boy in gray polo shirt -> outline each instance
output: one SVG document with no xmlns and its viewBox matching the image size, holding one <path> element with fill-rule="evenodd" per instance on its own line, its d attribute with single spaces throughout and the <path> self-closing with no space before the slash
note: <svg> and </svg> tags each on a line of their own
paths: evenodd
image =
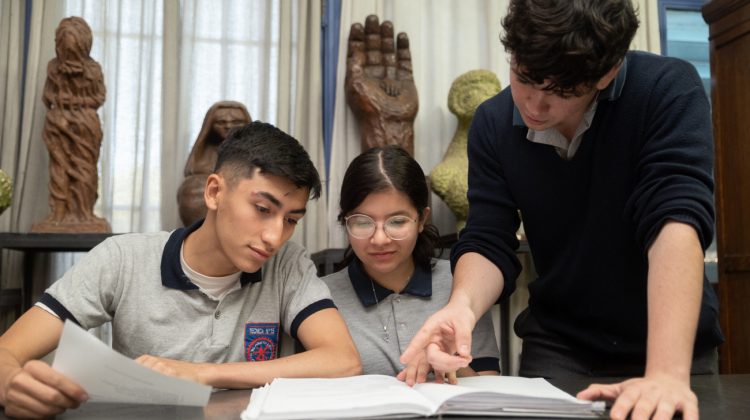
<svg viewBox="0 0 750 420">
<path fill-rule="evenodd" d="M 0 339 L 0 400 L 7 415 L 23 417 L 53 416 L 88 399 L 84 390 L 37 359 L 55 349 L 66 318 L 88 329 L 112 321 L 114 349 L 157 371 L 222 388 L 249 388 L 269 382 L 275 377 L 342 376 L 358 374 L 361 370 L 359 358 L 346 326 L 332 302 L 327 287 L 317 278 L 315 268 L 302 247 L 287 241 L 304 214 L 308 198 L 320 196 L 320 179 L 305 150 L 296 140 L 269 124 L 254 122 L 234 132 L 221 144 L 215 172 L 208 177 L 204 196 L 208 210 L 205 220 L 170 233 L 132 234 L 111 237 L 95 248 L 46 291 L 36 306 L 27 311 Z M 282 331 L 301 341 L 307 351 L 286 358 L 277 358 Z"/>
</svg>

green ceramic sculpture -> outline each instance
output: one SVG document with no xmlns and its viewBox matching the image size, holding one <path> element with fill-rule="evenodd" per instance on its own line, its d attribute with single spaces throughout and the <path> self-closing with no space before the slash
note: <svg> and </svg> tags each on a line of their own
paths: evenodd
<svg viewBox="0 0 750 420">
<path fill-rule="evenodd" d="M 476 109 L 481 103 L 498 93 L 502 89 L 496 74 L 486 70 L 472 70 L 458 77 L 452 84 L 448 97 L 448 104 L 450 111 L 458 118 L 458 125 L 455 133 L 442 161 L 432 171 L 430 177 L 432 189 L 447 205 L 455 215 L 457 219 L 457 233 L 464 227 L 468 214 L 468 200 L 466 195 L 468 187 L 467 137 L 469 128 Z"/>
<path fill-rule="evenodd" d="M 13 184 L 11 179 L 9 175 L 0 169 L 0 214 L 2 214 L 6 208 L 10 207 L 12 195 L 13 189 Z"/>
</svg>

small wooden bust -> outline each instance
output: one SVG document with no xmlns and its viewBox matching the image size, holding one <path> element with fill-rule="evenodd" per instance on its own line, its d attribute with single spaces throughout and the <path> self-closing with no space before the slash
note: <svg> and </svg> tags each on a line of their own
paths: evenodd
<svg viewBox="0 0 750 420">
<path fill-rule="evenodd" d="M 188 226 L 205 216 L 207 210 L 204 201 L 204 189 L 207 178 L 213 171 L 216 163 L 218 147 L 225 138 L 231 129 L 250 123 L 252 118 L 244 105 L 234 101 L 220 101 L 211 106 L 207 112 L 200 132 L 189 155 L 184 171 L 185 178 L 178 190 L 177 197 L 180 218 L 184 225 Z"/>
<path fill-rule="evenodd" d="M 356 116 L 362 131 L 362 151 L 377 146 L 395 144 L 400 146 L 413 156 L 414 152 L 413 125 L 418 109 L 418 96 L 412 73 L 412 66 L 408 35 L 400 32 L 394 45 L 394 26 L 389 20 L 379 24 L 378 16 L 370 15 L 366 20 L 364 28 L 359 22 L 351 26 L 348 42 L 347 65 L 345 88 L 347 102 Z"/>
<path fill-rule="evenodd" d="M 94 215 L 93 209 L 98 196 L 98 175 L 97 166 L 103 134 L 97 110 L 104 102 L 106 93 L 101 66 L 89 56 L 92 45 L 92 32 L 87 23 L 79 17 L 69 17 L 62 20 L 56 30 L 55 39 L 56 57 L 48 63 L 47 76 L 42 99 L 48 111 L 46 115 L 43 136 L 49 155 L 49 203 L 51 211 L 47 218 L 31 227 L 32 232 L 108 232 L 112 230 L 107 221 Z"/>
<path fill-rule="evenodd" d="M 448 100 L 449 109 L 458 118 L 458 124 L 452 140 L 445 153 L 443 160 L 432 170 L 430 177 L 432 190 L 442 199 L 455 215 L 457 219 L 457 233 L 464 227 L 468 216 L 469 205 L 467 197 L 468 183 L 468 162 L 467 149 L 468 131 L 476 109 L 483 102 L 498 93 L 501 89 L 500 82 L 495 74 L 487 70 L 474 70 L 463 74 L 454 80 L 449 91 Z"/>
</svg>

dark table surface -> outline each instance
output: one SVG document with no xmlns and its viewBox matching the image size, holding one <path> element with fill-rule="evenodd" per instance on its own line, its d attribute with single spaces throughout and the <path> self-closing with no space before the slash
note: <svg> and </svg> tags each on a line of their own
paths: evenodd
<svg viewBox="0 0 750 420">
<path fill-rule="evenodd" d="M 107 238 L 114 235 L 113 233 L 20 233 L 0 232 L 0 248 L 22 251 L 32 250 L 38 252 L 84 252 L 89 250 Z"/>
<path fill-rule="evenodd" d="M 142 420 L 155 419 L 204 419 L 219 420 L 238 419 L 242 411 L 246 408 L 251 391 L 247 390 L 216 391 L 211 397 L 209 404 L 203 408 L 123 404 L 85 404 L 77 410 L 73 410 L 57 417 L 63 419 L 138 419 Z M 692 381 L 692 386 L 699 400 L 701 419 L 750 419 L 750 374 L 737 375 L 695 376 Z M 573 395 L 588 385 L 588 380 L 572 380 L 553 380 L 550 382 Z M 601 382 L 618 382 L 620 378 L 600 378 Z M 6 417 L 0 414 L 0 419 Z M 444 419 L 452 418 L 443 416 Z"/>
<path fill-rule="evenodd" d="M 691 387 L 698 397 L 700 414 L 701 419 L 713 420 L 718 419 L 750 419 L 750 374 L 740 374 L 736 375 L 696 375 L 691 378 Z M 550 380 L 554 385 L 574 395 L 579 391 L 585 389 L 589 384 L 587 380 L 577 379 L 569 379 L 567 380 Z M 598 378 L 601 383 L 610 383 L 619 382 L 623 378 Z"/>
<path fill-rule="evenodd" d="M 7 249 L 23 253 L 23 280 L 21 289 L 0 290 L 0 297 L 8 301 L 5 305 L 17 307 L 17 317 L 30 308 L 33 302 L 34 276 L 35 259 L 37 254 L 53 252 L 87 252 L 104 240 L 115 234 L 109 233 L 22 233 L 0 232 L 0 249 Z"/>
</svg>

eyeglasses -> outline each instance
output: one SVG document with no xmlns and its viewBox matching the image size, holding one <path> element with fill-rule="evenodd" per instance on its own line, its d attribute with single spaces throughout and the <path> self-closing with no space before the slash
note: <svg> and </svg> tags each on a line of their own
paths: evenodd
<svg viewBox="0 0 750 420">
<path fill-rule="evenodd" d="M 347 230 L 352 237 L 359 239 L 370 239 L 374 234 L 378 224 L 371 217 L 361 214 L 356 214 L 345 217 L 345 222 Z M 412 226 L 416 225 L 417 220 L 401 215 L 397 215 L 389 218 L 383 223 L 383 229 L 386 235 L 393 240 L 402 240 L 408 237 L 412 230 Z"/>
</svg>

